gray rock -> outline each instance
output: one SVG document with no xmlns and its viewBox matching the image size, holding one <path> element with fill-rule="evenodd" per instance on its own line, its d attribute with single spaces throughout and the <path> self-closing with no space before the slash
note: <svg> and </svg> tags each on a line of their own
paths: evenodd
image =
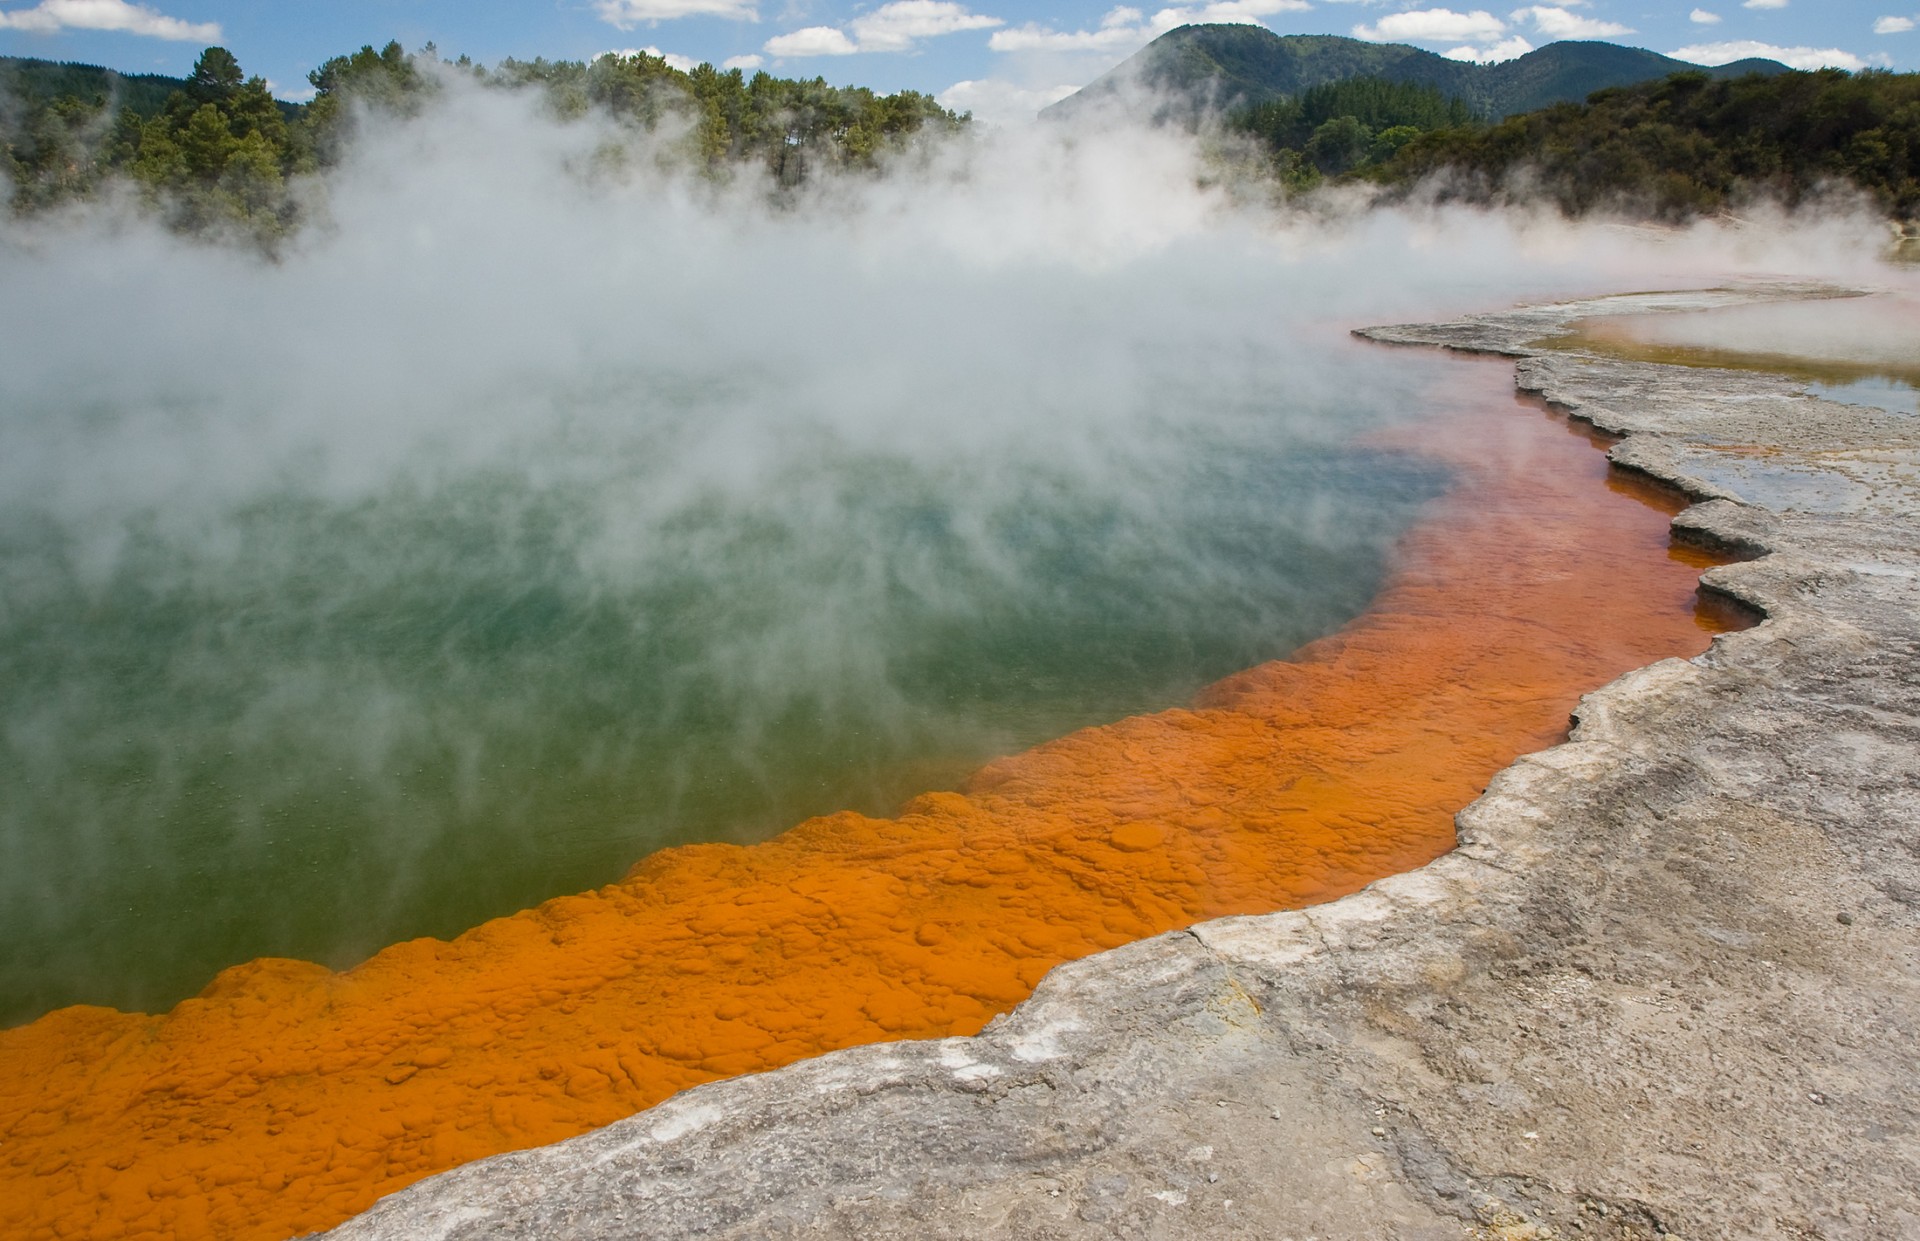
<svg viewBox="0 0 1920 1241">
<path fill-rule="evenodd" d="M 1365 334 L 1377 340 L 1517 355 L 1519 385 L 1625 439 L 1611 451 L 1618 464 L 1676 483 L 1700 501 L 1675 521 L 1679 533 L 1758 557 L 1708 572 L 1706 585 L 1765 612 L 1761 627 L 1719 638 L 1705 655 L 1642 668 L 1583 700 L 1570 743 L 1519 760 L 1458 817 L 1460 848 L 1429 866 L 1312 910 L 1211 922 L 1057 968 L 1026 1004 L 976 1037 L 864 1047 L 692 1091 L 573 1142 L 469 1164 L 392 1196 L 330 1235 L 342 1241 L 435 1238 L 717 1237 L 1812 1238 L 1920 1236 L 1920 580 L 1920 419 L 1809 399 L 1788 379 L 1545 352 L 1531 344 L 1578 315 L 1695 307 L 1820 291 L 1773 288 L 1615 298 Z"/>
</svg>

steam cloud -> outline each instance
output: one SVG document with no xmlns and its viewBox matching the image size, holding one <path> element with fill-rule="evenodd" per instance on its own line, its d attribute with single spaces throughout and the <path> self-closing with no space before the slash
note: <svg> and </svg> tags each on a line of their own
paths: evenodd
<svg viewBox="0 0 1920 1241">
<path fill-rule="evenodd" d="M 444 933 L 566 887 L 603 881 L 696 816 L 705 835 L 764 834 L 778 814 L 898 796 L 902 764 L 936 782 L 1033 732 L 1175 701 L 1191 680 L 1282 653 L 1362 606 L 1396 532 L 1440 480 L 1356 443 L 1368 431 L 1414 412 L 1444 360 L 1370 352 L 1345 339 L 1349 326 L 1467 311 L 1534 297 L 1708 282 L 1744 272 L 1874 279 L 1875 225 L 1846 217 L 1674 234 L 1468 212 L 1283 212 L 1218 183 L 1195 145 L 1172 132 L 1032 130 L 973 136 L 911 154 L 880 178 L 837 178 L 776 207 L 752 177 L 721 187 L 677 172 L 611 122 L 552 120 L 528 97 L 449 84 L 422 119 L 368 123 L 327 189 L 327 217 L 277 261 L 177 239 L 110 205 L 0 227 L 0 436 L 0 933 L 0 1016 L 81 998 L 140 1005 L 171 1001 L 232 959 L 269 951 L 347 962 L 400 934 Z"/>
</svg>

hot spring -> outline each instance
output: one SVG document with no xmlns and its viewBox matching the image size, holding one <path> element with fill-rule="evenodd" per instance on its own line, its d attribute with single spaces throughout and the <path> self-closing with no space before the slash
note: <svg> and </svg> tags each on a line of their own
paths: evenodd
<svg viewBox="0 0 1920 1241">
<path fill-rule="evenodd" d="M 1514 755 L 1555 740 L 1578 693 L 1647 660 L 1703 645 L 1716 625 L 1693 612 L 1700 557 L 1668 547 L 1665 511 L 1608 476 L 1604 458 L 1554 414 L 1514 405 L 1509 372 L 1353 343 L 1348 328 L 1569 293 L 1715 279 L 1754 268 L 1832 270 L 1873 226 L 1841 219 L 1774 234 L 1647 235 L 1513 217 L 1423 211 L 1284 214 L 1219 182 L 1192 143 L 1171 133 L 972 138 L 769 206 L 765 188 L 667 174 L 593 117 L 561 125 L 514 96 L 448 87 L 450 106 L 367 131 L 328 185 L 324 216 L 276 259 L 177 240 L 109 207 L 0 228 L 0 1023 L 0 1131 L 23 1143 L 0 1214 L 18 1225 L 271 1236 L 323 1227 L 431 1170 L 602 1125 L 689 1085 L 868 1040 L 976 1030 L 1058 962 L 1206 917 L 1323 900 L 1446 849 L 1452 814 Z"/>
<path fill-rule="evenodd" d="M 290 454 L 225 494 L 183 476 L 179 495 L 70 497 L 21 480 L 0 510 L 0 737 L 0 940 L 8 1021 L 76 1001 L 155 1011 L 195 992 L 220 968 L 258 956 L 292 956 L 344 968 L 391 941 L 456 932 L 551 896 L 604 884 L 659 847 L 701 840 L 751 841 L 835 809 L 887 814 L 915 792 L 948 787 L 988 759 L 1089 724 L 1182 702 L 1204 683 L 1294 649 L 1358 611 L 1378 585 L 1385 549 L 1442 481 L 1438 468 L 1356 442 L 1409 405 L 1403 374 L 1335 397 L 1298 391 L 1277 359 L 1257 364 L 1191 345 L 1139 359 L 1126 392 L 1066 420 L 1031 397 L 1012 410 L 978 411 L 936 396 L 939 416 L 1047 431 L 947 445 L 937 454 L 856 439 L 788 396 L 779 376 L 626 369 L 554 391 L 540 410 L 449 403 L 438 419 L 513 425 L 493 459 L 450 462 L 431 445 L 398 455 L 348 490 L 329 489 Z M 181 390 L 167 403 L 12 403 L 13 431 L 74 474 L 143 468 L 133 429 L 143 418 L 247 441 L 212 397 Z M 899 409 L 875 410 L 891 437 L 929 416 L 902 390 Z M 1226 391 L 1192 388 L 1191 367 L 1225 372 Z M 355 417 L 408 418 L 399 402 Z M 1064 354 L 1042 387 L 1081 363 Z"/>
<path fill-rule="evenodd" d="M 1369 434 L 1419 411 L 1433 362 L 1382 361 L 1344 342 L 1352 321 L 1644 265 L 1644 241 L 1390 217 L 1282 224 L 1204 185 L 1196 151 L 1177 135 L 1005 136 L 770 211 L 760 187 L 653 174 L 612 181 L 583 174 L 622 135 L 589 120 L 560 126 L 517 97 L 452 88 L 447 108 L 368 131 L 330 183 L 326 215 L 278 260 L 179 240 L 109 212 L 14 225 L 1 237 L 0 498 L 0 1022 L 80 1001 L 152 1011 L 193 993 L 222 967 L 263 955 L 349 966 L 388 942 L 458 931 L 552 895 L 602 884 L 663 845 L 758 838 L 843 807 L 881 813 L 990 759 L 1079 726 L 1182 702 L 1195 688 L 1336 628 L 1377 588 L 1387 547 L 1443 481 L 1438 466 L 1368 445 Z"/>
<path fill-rule="evenodd" d="M 1325 315 L 1327 277 L 1277 282 L 1296 245 L 1193 187 L 1193 152 L 1169 138 L 1028 150 L 848 187 L 772 212 L 756 186 L 717 188 L 670 176 L 583 183 L 577 166 L 610 136 L 590 123 L 556 126 L 520 100 L 480 91 L 441 114 L 368 135 L 330 186 L 329 217 L 279 260 L 174 240 L 135 221 L 80 216 L 15 227 L 0 241 L 8 363 L 0 372 L 0 1018 L 15 1024 L 71 1002 L 163 1010 L 230 965 L 268 955 L 346 967 L 398 939 L 449 935 L 549 897 L 606 883 L 664 845 L 754 840 L 839 808 L 884 813 L 1001 755 L 1078 727 L 1182 702 L 1199 686 L 1334 629 L 1371 597 L 1391 545 L 1443 472 L 1365 438 L 1418 408 L 1419 368 L 1368 363 Z M 1102 204 L 1115 175 L 1140 187 L 1125 210 Z"/>
</svg>

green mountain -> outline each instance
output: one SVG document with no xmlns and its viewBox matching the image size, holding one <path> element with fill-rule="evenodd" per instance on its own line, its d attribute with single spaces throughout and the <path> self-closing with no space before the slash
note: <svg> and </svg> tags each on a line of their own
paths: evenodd
<svg viewBox="0 0 1920 1241">
<path fill-rule="evenodd" d="M 14 98 L 30 106 L 69 97 L 93 104 L 110 104 L 114 109 L 125 108 L 148 120 L 161 112 L 170 94 L 186 88 L 186 80 L 158 74 L 127 74 L 95 65 L 28 58 L 0 56 L 0 99 Z M 300 105 L 275 101 L 282 114 L 290 119 L 300 112 Z"/>
<path fill-rule="evenodd" d="M 1793 207 L 1846 181 L 1894 220 L 1920 219 L 1920 73 L 1858 73 L 1826 69 L 1716 80 L 1698 72 L 1594 93 L 1585 103 L 1549 107 L 1481 127 L 1427 125 L 1360 172 L 1401 192 L 1420 187 L 1444 199 L 1492 206 L 1517 201 L 1553 203 L 1569 216 L 1605 211 L 1675 222 L 1767 201 Z M 1305 143 L 1321 171 L 1345 152 L 1339 125 Z M 1248 113 L 1257 120 L 1272 111 L 1269 132 L 1309 109 L 1289 100 Z M 1344 83 L 1302 96 L 1310 104 L 1320 92 L 1365 93 Z M 1324 108 L 1305 117 L 1308 124 L 1331 111 Z M 1347 129 L 1363 125 L 1357 117 L 1345 117 Z M 1297 139 L 1301 123 L 1282 135 Z"/>
<path fill-rule="evenodd" d="M 1209 112 L 1225 112 L 1297 95 L 1312 87 L 1350 78 L 1367 77 L 1431 87 L 1461 99 L 1489 120 L 1529 111 L 1557 102 L 1582 100 L 1596 90 L 1663 78 L 1676 72 L 1705 68 L 1648 51 L 1600 42 L 1566 41 L 1550 44 L 1510 61 L 1489 66 L 1457 61 L 1408 45 L 1375 43 L 1337 36 L 1278 35 L 1261 26 L 1238 24 L 1187 25 L 1170 31 L 1093 83 L 1042 112 L 1043 117 L 1065 119 L 1144 87 L 1157 98 L 1153 119 L 1189 121 Z M 1756 58 L 1704 70 L 1716 78 L 1784 72 L 1786 65 Z"/>
</svg>

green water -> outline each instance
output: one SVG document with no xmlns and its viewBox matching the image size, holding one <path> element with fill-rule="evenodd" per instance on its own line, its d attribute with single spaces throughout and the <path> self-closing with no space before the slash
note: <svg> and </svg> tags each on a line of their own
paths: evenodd
<svg viewBox="0 0 1920 1241">
<path fill-rule="evenodd" d="M 1327 632 L 1365 605 L 1383 571 L 1385 548 L 1442 481 L 1426 466 L 1293 433 L 1255 409 L 1223 431 L 1168 433 L 1152 453 L 1094 471 L 1029 460 L 970 459 L 950 466 L 846 449 L 796 455 L 743 488 L 679 485 L 644 453 L 573 476 L 499 462 L 436 476 L 414 470 L 344 498 L 291 482 L 183 516 L 160 505 L 92 524 L 16 502 L 0 511 L 0 1018 L 12 1023 L 74 1001 L 154 1011 L 198 990 L 219 968 L 265 954 L 345 965 L 412 935 L 452 935 L 486 918 L 615 879 L 648 851 L 692 840 L 760 840 L 808 816 L 847 807 L 884 814 L 918 791 L 952 785 L 984 760 L 1083 725 L 1180 702 L 1198 686 Z"/>
</svg>

